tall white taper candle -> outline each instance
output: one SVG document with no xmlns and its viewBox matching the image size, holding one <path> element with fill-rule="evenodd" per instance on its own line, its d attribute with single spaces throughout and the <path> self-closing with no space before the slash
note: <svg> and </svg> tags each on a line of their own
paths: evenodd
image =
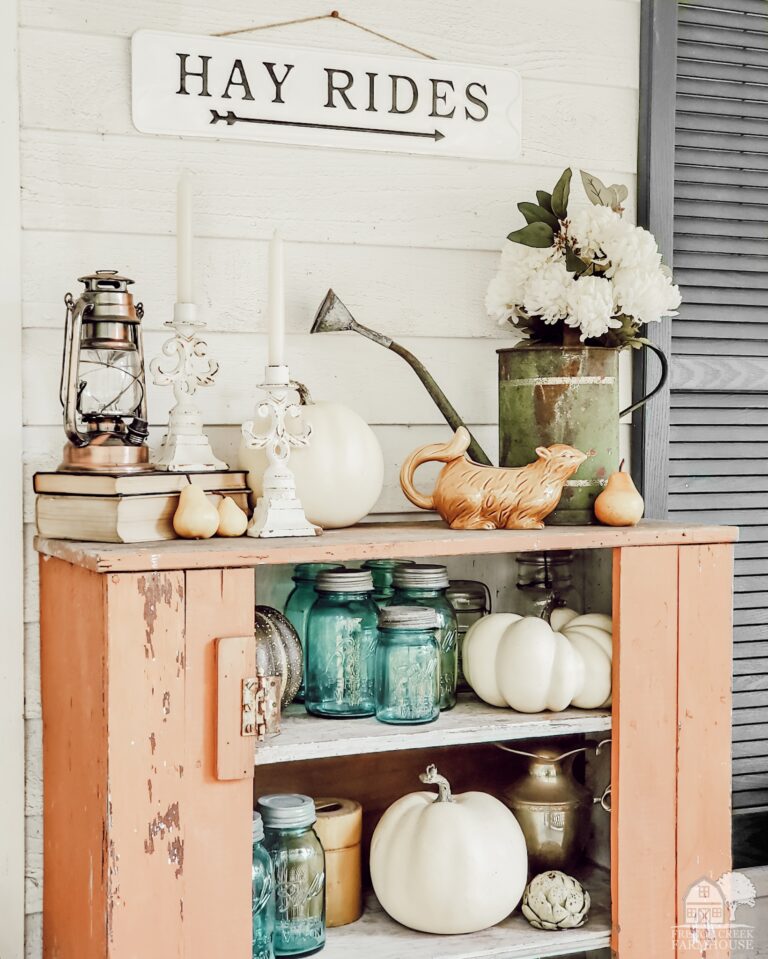
<svg viewBox="0 0 768 959">
<path fill-rule="evenodd" d="M 192 189 L 191 177 L 188 171 L 184 170 L 179 177 L 177 191 L 177 303 L 194 303 L 192 271 L 192 215 L 191 211 Z"/>
<path fill-rule="evenodd" d="M 268 362 L 270 366 L 279 366 L 284 364 L 285 314 L 284 265 L 283 241 L 276 229 L 269 246 L 269 337 Z"/>
</svg>

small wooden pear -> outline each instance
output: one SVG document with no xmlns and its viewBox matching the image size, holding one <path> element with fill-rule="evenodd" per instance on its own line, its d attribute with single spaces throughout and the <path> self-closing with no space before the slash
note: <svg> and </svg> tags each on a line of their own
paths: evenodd
<svg viewBox="0 0 768 959">
<path fill-rule="evenodd" d="M 238 537 L 243 535 L 247 528 L 248 522 L 248 518 L 246 514 L 234 501 L 231 497 L 224 496 L 218 506 L 219 525 L 217 531 L 217 536 L 230 537 Z"/>
<path fill-rule="evenodd" d="M 644 500 L 636 488 L 629 473 L 623 471 L 624 460 L 622 460 L 618 470 L 609 477 L 605 489 L 600 493 L 595 502 L 594 507 L 596 517 L 600 523 L 616 527 L 635 526 L 643 516 L 644 508 Z"/>
<path fill-rule="evenodd" d="M 216 508 L 208 499 L 204 490 L 191 484 L 182 489 L 179 499 L 179 503 L 173 518 L 174 529 L 179 537 L 193 539 L 206 539 L 212 537 L 217 531 L 219 524 L 219 514 Z"/>
</svg>

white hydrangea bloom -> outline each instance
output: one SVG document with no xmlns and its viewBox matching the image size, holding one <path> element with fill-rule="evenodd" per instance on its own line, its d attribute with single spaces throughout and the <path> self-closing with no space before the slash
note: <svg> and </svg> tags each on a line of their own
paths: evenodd
<svg viewBox="0 0 768 959">
<path fill-rule="evenodd" d="M 564 259 L 561 257 L 547 262 L 532 274 L 525 286 L 523 300 L 523 307 L 528 316 L 540 316 L 546 324 L 552 324 L 564 319 L 568 315 L 570 290 L 574 283 L 573 275 L 565 267 Z"/>
<path fill-rule="evenodd" d="M 569 225 L 568 234 L 583 259 L 588 260 L 595 259 L 602 260 L 605 249 L 604 244 L 615 228 L 617 223 L 621 223 L 620 214 L 616 213 L 609 207 L 591 205 L 574 209 L 569 215 Z"/>
<path fill-rule="evenodd" d="M 502 325 L 508 321 L 515 322 L 515 309 L 522 304 L 526 285 L 533 274 L 547 262 L 554 252 L 552 248 L 540 249 L 530 248 L 508 240 L 502 250 L 499 270 L 488 286 L 485 304 L 488 315 Z"/>
<path fill-rule="evenodd" d="M 626 267 L 649 273 L 659 271 L 661 267 L 661 258 L 655 238 L 646 230 L 619 219 L 606 233 L 603 248 L 609 262 L 605 275 L 612 276 L 619 270 Z"/>
<path fill-rule="evenodd" d="M 581 277 L 571 285 L 568 300 L 568 315 L 565 321 L 568 326 L 580 329 L 580 338 L 582 342 L 586 339 L 600 337 L 610 329 L 620 327 L 621 323 L 613 317 L 614 309 L 612 284 L 609 280 L 595 276 Z"/>
<path fill-rule="evenodd" d="M 567 222 L 567 241 L 583 260 L 593 263 L 596 271 L 593 275 L 576 277 L 566 269 L 562 245 L 558 248 L 534 249 L 508 241 L 502 252 L 499 270 L 488 289 L 486 299 L 487 312 L 502 325 L 518 323 L 518 311 L 551 325 L 561 322 L 580 331 L 580 340 L 597 339 L 622 325 L 617 316 L 625 314 L 639 323 L 655 322 L 668 315 L 675 315 L 681 301 L 680 292 L 662 261 L 653 234 L 624 220 L 622 216 L 608 207 L 594 206 L 575 208 Z"/>
<path fill-rule="evenodd" d="M 660 321 L 663 316 L 675 314 L 681 302 L 680 291 L 669 275 L 660 269 L 650 270 L 628 266 L 623 266 L 615 271 L 612 279 L 614 306 L 615 312 L 627 314 L 644 323 Z"/>
</svg>

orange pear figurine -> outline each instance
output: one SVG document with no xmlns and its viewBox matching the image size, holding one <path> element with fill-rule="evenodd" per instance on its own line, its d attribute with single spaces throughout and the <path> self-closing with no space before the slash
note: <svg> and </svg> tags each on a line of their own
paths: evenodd
<svg viewBox="0 0 768 959">
<path fill-rule="evenodd" d="M 619 471 L 612 474 L 609 478 L 605 488 L 597 497 L 594 506 L 595 515 L 600 523 L 616 527 L 635 526 L 643 516 L 644 508 L 644 501 L 636 488 L 630 475 L 623 471 L 624 459 L 619 466 Z"/>
</svg>

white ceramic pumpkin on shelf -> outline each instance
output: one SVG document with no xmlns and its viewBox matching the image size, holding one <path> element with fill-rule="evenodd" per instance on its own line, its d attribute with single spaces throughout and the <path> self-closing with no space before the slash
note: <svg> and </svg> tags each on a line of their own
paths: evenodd
<svg viewBox="0 0 768 959">
<path fill-rule="evenodd" d="M 341 403 L 308 401 L 302 408 L 302 421 L 312 429 L 308 445 L 292 449 L 289 464 L 295 478 L 297 493 L 309 521 L 325 529 L 341 528 L 353 525 L 367 515 L 377 502 L 383 488 L 384 460 L 381 447 L 372 429 L 356 412 Z M 240 467 L 248 472 L 248 482 L 255 502 L 262 492 L 263 475 L 267 465 L 266 454 L 262 449 L 251 449 L 242 439 L 239 456 Z M 298 422 L 289 419 L 286 427 L 290 430 L 299 429 Z M 259 420 L 257 416 L 254 420 L 254 430 L 258 429 Z"/>
<path fill-rule="evenodd" d="M 507 706 L 521 712 L 562 711 L 571 705 L 591 709 L 607 706 L 611 695 L 612 623 L 610 618 L 601 614 L 578 615 L 574 610 L 554 610 L 550 624 L 538 617 L 521 617 L 516 614 L 499 613 L 484 617 L 471 626 L 464 639 L 463 652 L 464 671 L 468 683 L 479 697 L 491 705 L 502 707 Z"/>
<path fill-rule="evenodd" d="M 437 785 L 439 793 L 415 792 L 400 798 L 386 810 L 373 834 L 370 855 L 370 871 L 374 890 L 382 906 L 393 919 L 412 929 L 433 934 L 461 934 L 479 931 L 505 919 L 519 903 L 527 881 L 527 852 L 522 831 L 511 811 L 494 797 L 482 792 L 469 792 L 452 797 L 449 784 L 432 765 L 419 777 L 424 783 Z"/>
</svg>

